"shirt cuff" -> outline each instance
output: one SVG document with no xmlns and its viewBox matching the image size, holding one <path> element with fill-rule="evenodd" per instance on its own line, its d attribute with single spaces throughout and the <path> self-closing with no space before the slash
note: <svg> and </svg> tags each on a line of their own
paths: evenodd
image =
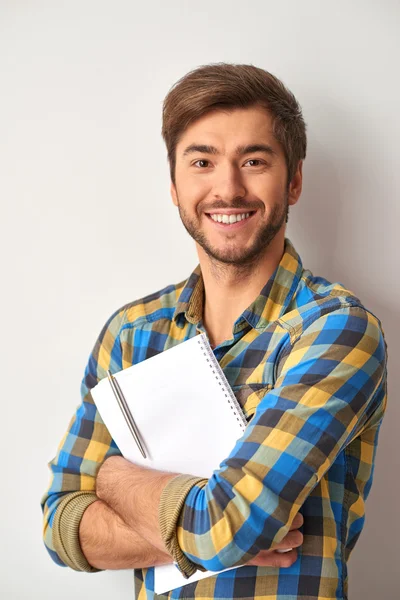
<svg viewBox="0 0 400 600">
<path fill-rule="evenodd" d="M 91 566 L 86 559 L 82 551 L 79 540 L 79 530 L 80 522 L 85 511 L 92 503 L 99 499 L 94 492 L 78 491 L 67 495 L 60 503 L 56 510 L 52 530 L 52 538 L 54 549 L 65 564 L 76 571 L 97 572 L 102 570 Z"/>
<path fill-rule="evenodd" d="M 193 562 L 182 552 L 177 539 L 177 528 L 180 515 L 185 503 L 186 498 L 191 489 L 196 485 L 201 488 L 208 484 L 208 479 L 193 476 L 184 474 L 181 474 L 169 481 L 163 490 L 160 498 L 158 518 L 161 535 L 167 549 L 174 559 L 174 563 L 186 580 L 198 570 L 205 572 L 207 569 Z"/>
</svg>

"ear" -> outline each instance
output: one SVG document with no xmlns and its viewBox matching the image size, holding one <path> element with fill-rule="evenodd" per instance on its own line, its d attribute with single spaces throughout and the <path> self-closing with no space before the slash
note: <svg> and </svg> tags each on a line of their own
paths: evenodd
<svg viewBox="0 0 400 600">
<path fill-rule="evenodd" d="M 288 205 L 292 205 L 296 204 L 301 194 L 302 188 L 302 170 L 303 160 L 300 160 L 297 167 L 296 171 L 291 181 L 289 186 L 288 197 Z"/>
<path fill-rule="evenodd" d="M 177 196 L 176 187 L 172 181 L 171 182 L 170 191 L 172 200 L 174 205 L 177 206 L 178 206 L 178 201 Z"/>
</svg>

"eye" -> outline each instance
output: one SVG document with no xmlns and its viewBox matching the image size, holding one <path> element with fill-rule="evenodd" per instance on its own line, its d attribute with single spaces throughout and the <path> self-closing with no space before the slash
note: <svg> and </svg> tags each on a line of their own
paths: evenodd
<svg viewBox="0 0 400 600">
<path fill-rule="evenodd" d="M 265 163 L 259 159 L 249 159 L 245 164 L 250 162 L 254 163 L 258 163 L 250 166 L 260 166 Z"/>
<path fill-rule="evenodd" d="M 206 163 L 206 164 L 199 167 L 200 168 L 207 168 L 205 167 L 209 166 L 209 161 L 204 159 L 199 159 L 193 163 L 193 166 L 197 165 L 197 163 Z"/>
</svg>

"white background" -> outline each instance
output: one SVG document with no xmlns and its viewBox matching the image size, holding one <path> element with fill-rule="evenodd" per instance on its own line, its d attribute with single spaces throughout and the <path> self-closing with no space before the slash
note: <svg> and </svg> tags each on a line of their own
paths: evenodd
<svg viewBox="0 0 400 600">
<path fill-rule="evenodd" d="M 81 380 L 89 353 L 106 319 L 123 304 L 186 278 L 197 263 L 194 246 L 181 224 L 170 197 L 166 154 L 160 134 L 162 101 L 172 84 L 189 70 L 210 62 L 252 63 L 274 73 L 284 81 L 300 101 L 308 127 L 309 148 L 304 168 L 304 190 L 298 206 L 292 208 L 287 234 L 301 254 L 304 265 L 318 275 L 345 283 L 382 319 L 389 347 L 390 394 L 387 413 L 380 435 L 374 482 L 367 504 L 366 526 L 349 562 L 349 600 L 393 599 L 398 594 L 399 548 L 399 320 L 399 138 L 399 1 L 337 1 L 157 1 L 0 1 L 0 142 L 2 378 L 0 592 L 3 599 L 133 599 L 131 571 L 84 574 L 54 566 L 42 543 L 40 499 L 50 479 L 47 467 L 78 403 Z"/>
</svg>

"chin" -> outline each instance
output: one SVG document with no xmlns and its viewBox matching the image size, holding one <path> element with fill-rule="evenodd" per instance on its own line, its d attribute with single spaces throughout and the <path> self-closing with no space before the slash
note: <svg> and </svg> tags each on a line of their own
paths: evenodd
<svg viewBox="0 0 400 600">
<path fill-rule="evenodd" d="M 249 264 L 260 258 L 263 252 L 254 248 L 243 249 L 237 248 L 233 249 L 222 249 L 207 247 L 203 247 L 204 252 L 212 259 L 225 264 L 244 265 Z"/>
</svg>

